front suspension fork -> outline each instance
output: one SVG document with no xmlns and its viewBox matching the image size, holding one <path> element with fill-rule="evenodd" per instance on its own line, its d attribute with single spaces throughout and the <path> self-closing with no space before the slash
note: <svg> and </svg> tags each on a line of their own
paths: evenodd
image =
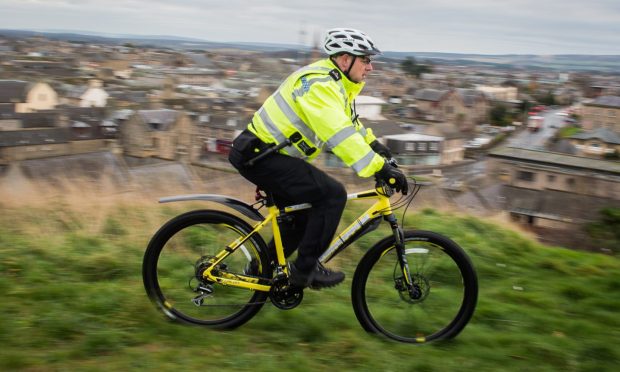
<svg viewBox="0 0 620 372">
<path fill-rule="evenodd" d="M 420 292 L 418 286 L 414 285 L 407 259 L 405 248 L 404 233 L 402 229 L 398 224 L 395 216 L 392 212 L 392 214 L 385 216 L 385 220 L 389 223 L 393 233 L 395 241 L 395 245 L 399 264 L 407 289 L 407 291 L 412 299 L 416 299 L 420 297 Z"/>
</svg>

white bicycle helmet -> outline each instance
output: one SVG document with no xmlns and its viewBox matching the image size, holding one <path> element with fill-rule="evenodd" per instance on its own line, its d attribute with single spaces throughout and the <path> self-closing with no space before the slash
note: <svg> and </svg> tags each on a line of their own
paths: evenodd
<svg viewBox="0 0 620 372">
<path fill-rule="evenodd" d="M 347 53 L 358 56 L 382 54 L 380 50 L 376 48 L 372 40 L 363 32 L 355 29 L 347 28 L 335 28 L 327 31 L 323 47 L 329 56 L 340 53 Z"/>
</svg>

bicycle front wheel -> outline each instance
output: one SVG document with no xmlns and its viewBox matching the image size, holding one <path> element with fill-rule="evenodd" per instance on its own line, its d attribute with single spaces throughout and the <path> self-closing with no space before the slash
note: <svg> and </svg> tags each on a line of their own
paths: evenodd
<svg viewBox="0 0 620 372">
<path fill-rule="evenodd" d="M 152 238 L 145 253 L 143 263 L 143 279 L 145 288 L 150 298 L 169 318 L 187 323 L 219 328 L 234 328 L 246 322 L 258 312 L 268 297 L 268 292 L 262 292 L 231 286 L 225 286 L 205 280 L 201 274 L 206 268 L 211 266 L 213 258 L 238 238 L 248 235 L 253 230 L 246 222 L 235 216 L 221 211 L 199 210 L 186 213 L 174 218 L 164 225 Z M 256 277 L 256 281 L 265 281 L 272 277 L 272 270 L 270 265 L 264 240 L 258 235 L 254 235 L 217 265 L 215 270 L 230 277 L 237 275 Z"/>
<path fill-rule="evenodd" d="M 406 231 L 404 235 L 404 251 L 413 283 L 414 290 L 410 291 L 400 265 L 394 238 L 390 237 L 384 239 L 371 248 L 362 259 L 355 272 L 352 284 L 352 300 L 355 313 L 362 326 L 369 332 L 381 334 L 397 341 L 413 343 L 421 343 L 454 337 L 464 328 L 473 314 L 476 304 L 478 291 L 476 274 L 471 262 L 463 250 L 451 240 L 436 233 L 425 231 Z"/>
</svg>

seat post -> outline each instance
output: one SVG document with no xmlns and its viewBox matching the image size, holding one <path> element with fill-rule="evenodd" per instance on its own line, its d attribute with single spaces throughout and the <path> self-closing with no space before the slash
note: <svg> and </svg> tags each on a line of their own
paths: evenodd
<svg viewBox="0 0 620 372">
<path fill-rule="evenodd" d="M 275 200 L 273 194 L 274 193 L 269 192 L 265 192 L 266 194 L 266 206 L 269 207 L 274 206 L 275 204 Z"/>
<path fill-rule="evenodd" d="M 255 192 L 255 199 L 257 202 L 264 201 L 264 205 L 268 207 L 274 206 L 275 204 L 275 200 L 272 192 L 270 192 L 260 189 L 257 185 Z"/>
</svg>

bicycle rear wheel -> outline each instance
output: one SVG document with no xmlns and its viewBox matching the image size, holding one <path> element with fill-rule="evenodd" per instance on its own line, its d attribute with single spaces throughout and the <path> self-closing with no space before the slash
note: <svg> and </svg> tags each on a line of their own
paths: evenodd
<svg viewBox="0 0 620 372">
<path fill-rule="evenodd" d="M 362 326 L 369 332 L 381 334 L 397 341 L 415 343 L 421 343 L 454 337 L 465 327 L 473 314 L 476 304 L 478 291 L 476 274 L 471 262 L 463 250 L 451 240 L 436 233 L 425 231 L 407 231 L 404 235 L 406 256 L 412 279 L 418 293 L 414 296 L 409 293 L 399 262 L 394 237 L 388 237 L 379 242 L 368 251 L 358 265 L 352 283 L 352 300 L 355 313 Z"/>
<path fill-rule="evenodd" d="M 248 321 L 258 312 L 268 297 L 268 293 L 230 286 L 225 286 L 206 281 L 201 274 L 211 264 L 210 260 L 238 238 L 248 234 L 253 230 L 248 224 L 236 216 L 220 211 L 199 210 L 186 213 L 174 218 L 164 225 L 152 238 L 145 253 L 143 261 L 143 280 L 146 291 L 150 298 L 169 318 L 188 323 L 218 328 L 234 328 Z M 217 265 L 217 269 L 230 277 L 236 274 L 257 277 L 256 281 L 266 282 L 272 275 L 264 240 L 256 234 Z"/>
</svg>

